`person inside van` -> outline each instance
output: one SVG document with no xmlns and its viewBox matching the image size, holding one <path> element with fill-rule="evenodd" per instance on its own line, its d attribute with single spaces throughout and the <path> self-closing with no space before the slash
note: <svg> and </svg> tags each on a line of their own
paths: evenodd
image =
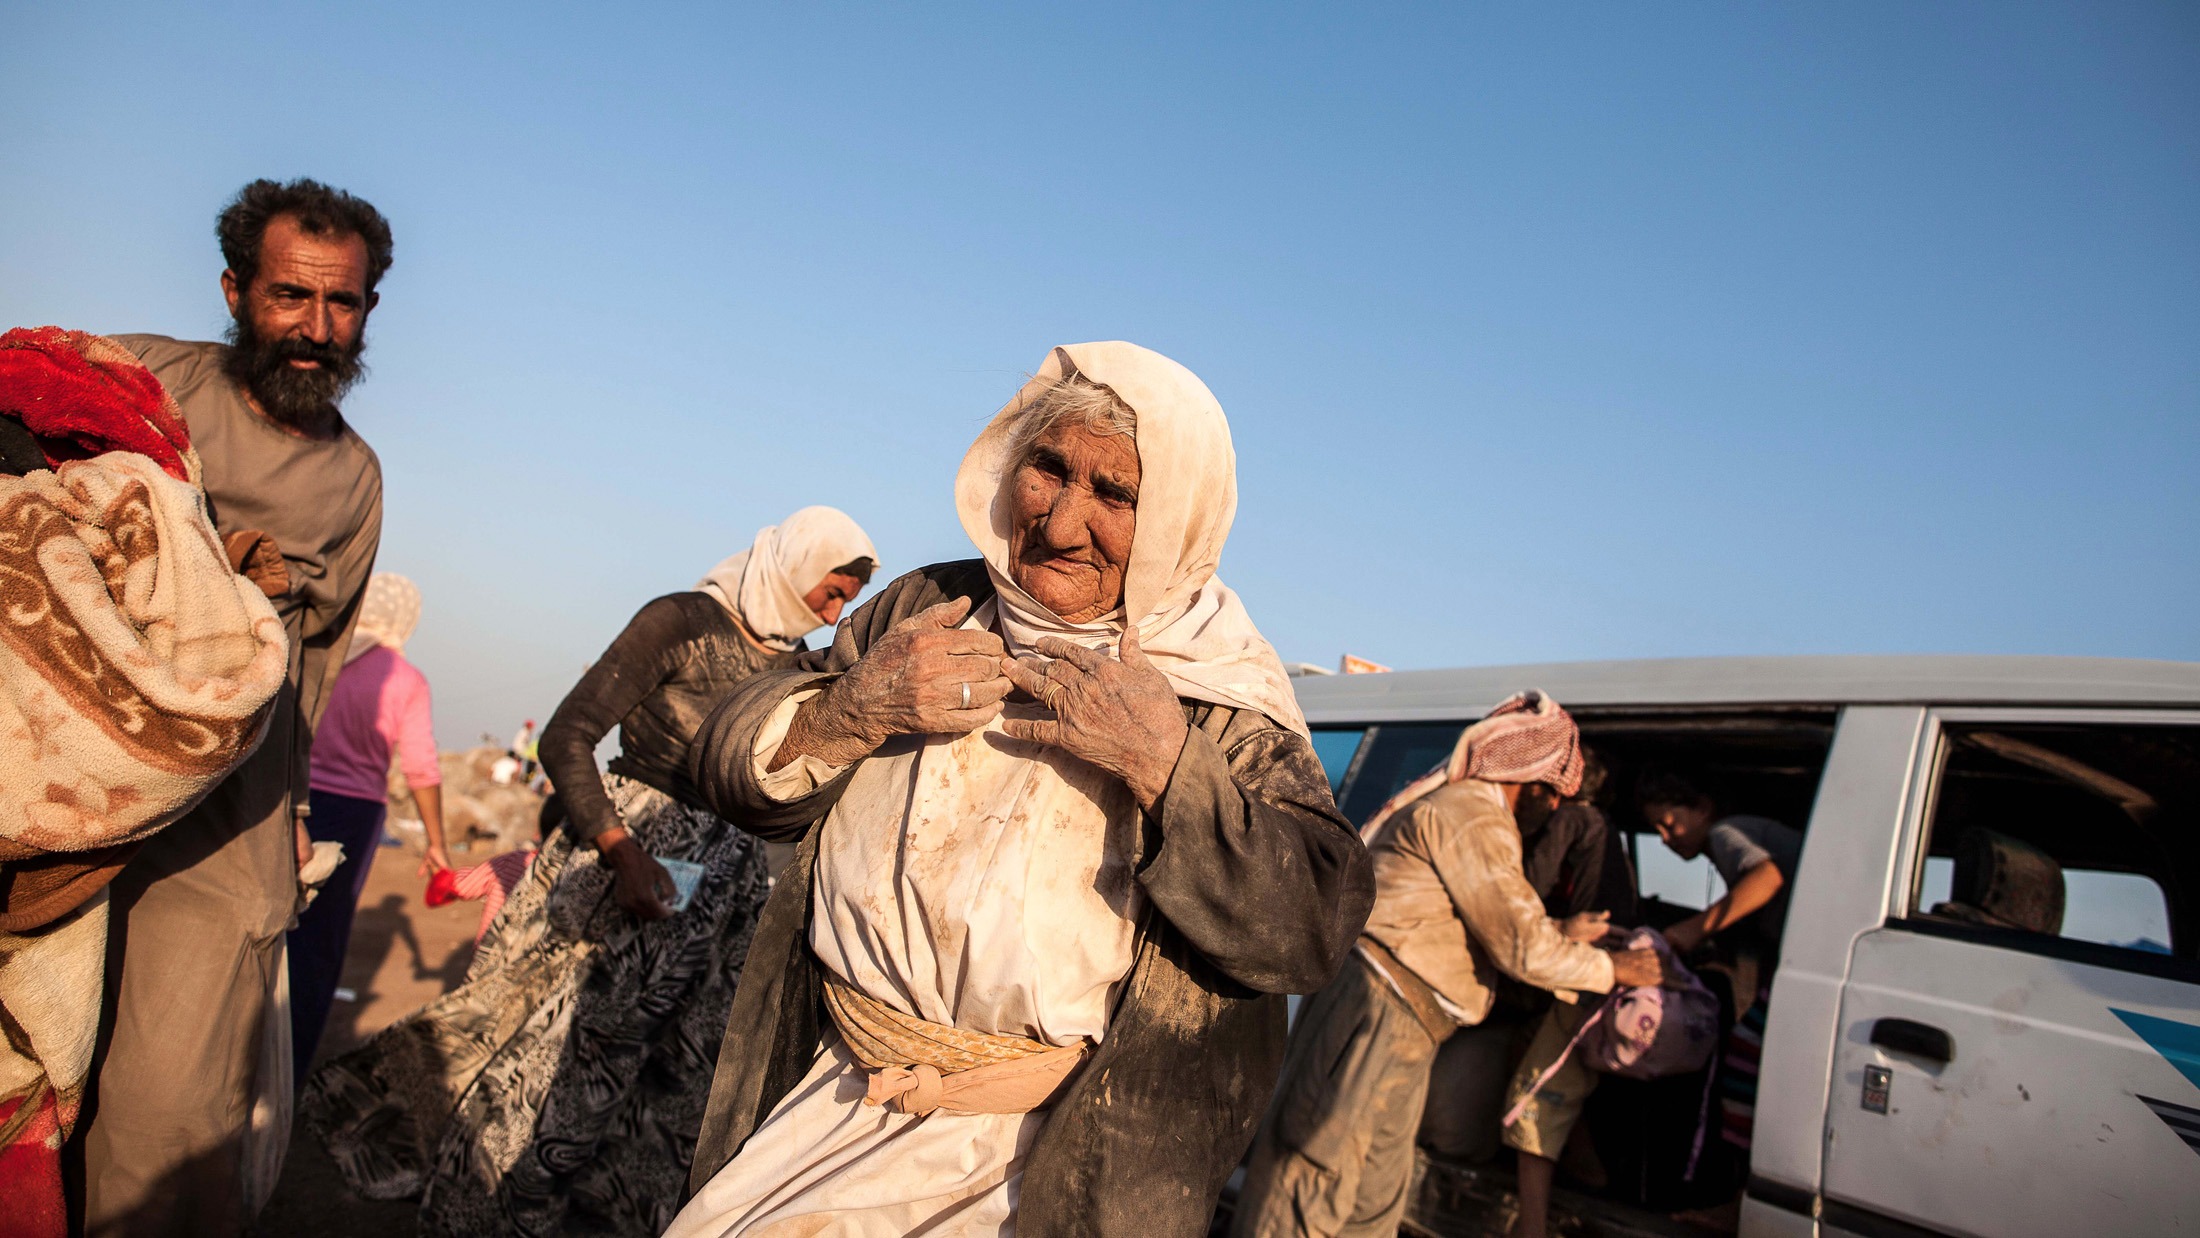
<svg viewBox="0 0 2200 1238">
<path fill-rule="evenodd" d="M 1801 834 L 1765 816 L 1721 815 L 1715 801 L 1687 779 L 1667 771 L 1649 771 L 1638 785 L 1637 804 L 1668 848 L 1686 860 L 1707 853 L 1729 890 L 1703 911 L 1663 930 L 1676 954 L 1687 954 L 1725 930 L 1743 965 L 1735 968 L 1737 1006 L 1748 1000 L 1748 1008 L 1730 1032 L 1720 1072 L 1722 1136 L 1746 1153 L 1755 1093 L 1757 1052 L 1761 1042 L 1770 971 L 1787 911 L 1787 891 L 1801 851 Z M 1548 1208 L 1558 1157 L 1598 1079 L 1579 1059 L 1566 1053 L 1591 1009 L 1578 1004 L 1552 1006 L 1513 1075 L 1506 1102 L 1520 1107 L 1520 1118 L 1502 1130 L 1502 1141 L 1517 1152 L 1520 1212 L 1512 1238 L 1538 1238 L 1546 1232 Z"/>
<path fill-rule="evenodd" d="M 1788 907 L 1788 892 L 1802 847 L 1801 833 L 1777 821 L 1759 816 L 1721 815 L 1715 801 L 1687 779 L 1668 771 L 1648 772 L 1638 786 L 1637 801 L 1645 818 L 1668 848 L 1687 861 L 1707 853 L 1728 891 L 1701 912 L 1663 930 L 1677 953 L 1688 954 L 1712 936 L 1747 922 L 1738 947 L 1753 948 L 1768 964 L 1775 958 Z"/>
<path fill-rule="evenodd" d="M 1790 826 L 1762 816 L 1722 815 L 1714 798 L 1680 774 L 1652 770 L 1638 783 L 1637 804 L 1670 850 L 1688 860 L 1707 853 L 1728 891 L 1703 911 L 1665 930 L 1668 941 L 1683 955 L 1717 934 L 1732 948 L 1734 965 L 1730 973 L 1738 1016 L 1728 1032 L 1718 1072 L 1722 1138 L 1746 1162 L 1752 1139 L 1755 1095 L 1772 980 L 1802 846 L 1802 835 Z M 1737 1205 L 1731 1202 L 1714 1220 L 1725 1220 Z"/>
</svg>

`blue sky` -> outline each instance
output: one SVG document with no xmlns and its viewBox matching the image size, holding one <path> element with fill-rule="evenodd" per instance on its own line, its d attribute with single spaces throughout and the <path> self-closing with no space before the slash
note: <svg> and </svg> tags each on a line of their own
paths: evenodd
<svg viewBox="0 0 2200 1238">
<path fill-rule="evenodd" d="M 1126 337 L 1200 372 L 1233 416 L 1243 501 L 1223 569 L 1286 658 L 1330 663 L 1347 650 L 1400 666 L 1721 653 L 1944 651 L 2200 657 L 2200 9 L 2184 4 L 1317 6 L 491 8 L 400 5 L 14 5 L 0 49 L 0 321 L 212 338 L 222 326 L 212 216 L 246 179 L 313 175 L 370 197 L 393 219 L 398 255 L 371 326 L 373 374 L 348 409 L 385 464 L 389 510 L 382 564 L 420 581 L 428 607 L 412 652 L 435 684 L 446 745 L 542 716 L 643 600 L 679 588 L 793 507 L 827 501 L 867 524 L 893 571 L 969 553 L 949 507 L 952 468 L 979 425 L 1055 342 Z"/>
</svg>

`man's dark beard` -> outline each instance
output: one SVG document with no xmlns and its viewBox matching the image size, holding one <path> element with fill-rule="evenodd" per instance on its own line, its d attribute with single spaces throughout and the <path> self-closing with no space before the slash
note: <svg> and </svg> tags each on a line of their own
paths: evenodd
<svg viewBox="0 0 2200 1238">
<path fill-rule="evenodd" d="M 306 428 L 334 414 L 341 399 L 366 372 L 361 358 L 365 347 L 364 332 L 348 351 L 332 343 L 322 345 L 298 336 L 268 340 L 260 336 L 245 314 L 235 316 L 227 333 L 230 348 L 223 366 L 228 376 L 247 390 L 267 415 L 295 427 Z M 287 364 L 294 359 L 310 359 L 320 363 L 317 369 L 297 369 Z"/>
<path fill-rule="evenodd" d="M 1523 787 L 1514 807 L 1515 822 L 1523 836 L 1532 835 L 1546 826 L 1562 802 L 1549 791 L 1531 784 Z"/>
</svg>

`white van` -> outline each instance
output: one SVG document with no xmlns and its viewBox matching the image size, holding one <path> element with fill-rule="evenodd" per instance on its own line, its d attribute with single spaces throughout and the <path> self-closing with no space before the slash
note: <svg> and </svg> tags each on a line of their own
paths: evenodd
<svg viewBox="0 0 2200 1238">
<path fill-rule="evenodd" d="M 1741 1234 L 2007 1238 L 2200 1233 L 2200 664 L 2043 657 L 1806 657 L 1605 662 L 1304 678 L 1296 686 L 1345 815 L 1356 822 L 1449 749 L 1460 728 L 1516 689 L 1543 688 L 1570 710 L 1614 776 L 1613 828 L 1646 831 L 1627 799 L 1629 771 L 1668 761 L 1711 772 L 1725 810 L 1773 816 L 1805 832 L 1765 1025 Z M 1501 1232 L 1511 1207 L 1508 1156 L 1476 1168 L 1422 1156 L 1408 1229 L 1445 1236 Z M 1673 1233 L 1659 1213 L 1562 1191 L 1563 1233 Z M 2061 911 L 2028 929 L 2004 924 L 1993 910 L 2008 898 Z M 1678 863 L 1646 832 L 1632 838 L 1638 871 Z M 2007 845 L 2024 863 L 1994 867 L 1980 840 Z"/>
</svg>

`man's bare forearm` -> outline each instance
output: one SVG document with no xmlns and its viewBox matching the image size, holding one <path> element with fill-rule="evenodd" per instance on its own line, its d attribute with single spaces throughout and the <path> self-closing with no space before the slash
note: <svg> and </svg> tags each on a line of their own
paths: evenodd
<svg viewBox="0 0 2200 1238">
<path fill-rule="evenodd" d="M 1777 865 L 1768 861 L 1761 863 L 1742 874 L 1735 887 L 1702 914 L 1706 932 L 1717 932 L 1757 912 L 1770 903 L 1784 883 L 1784 877 Z"/>
</svg>

